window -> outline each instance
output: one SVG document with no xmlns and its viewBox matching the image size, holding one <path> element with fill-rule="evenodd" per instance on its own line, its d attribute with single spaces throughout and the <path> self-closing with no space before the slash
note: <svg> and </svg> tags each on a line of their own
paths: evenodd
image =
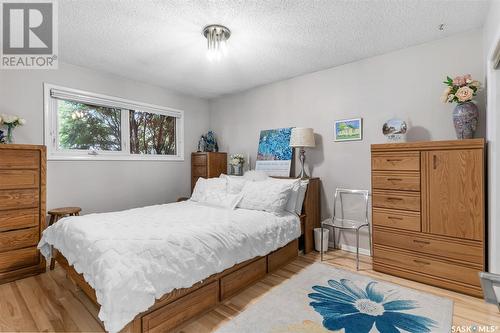
<svg viewBox="0 0 500 333">
<path fill-rule="evenodd" d="M 183 160 L 182 134 L 183 130 L 183 111 L 101 95 L 45 84 L 45 136 L 49 159 L 85 159 L 124 160 L 143 159 L 160 160 Z"/>
</svg>

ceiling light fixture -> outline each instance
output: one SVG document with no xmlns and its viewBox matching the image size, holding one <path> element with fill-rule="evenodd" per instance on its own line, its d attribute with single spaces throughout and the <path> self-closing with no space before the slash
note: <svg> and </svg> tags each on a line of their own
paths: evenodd
<svg viewBox="0 0 500 333">
<path fill-rule="evenodd" d="M 227 27 L 220 25 L 209 25 L 204 28 L 202 33 L 206 37 L 208 50 L 207 53 L 207 58 L 211 61 L 220 61 L 227 53 L 227 41 L 231 35 L 231 31 Z"/>
</svg>

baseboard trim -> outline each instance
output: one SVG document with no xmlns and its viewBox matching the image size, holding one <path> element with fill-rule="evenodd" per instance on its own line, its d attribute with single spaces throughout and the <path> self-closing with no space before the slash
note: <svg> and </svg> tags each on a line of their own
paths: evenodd
<svg viewBox="0 0 500 333">
<path fill-rule="evenodd" d="M 356 253 L 356 248 L 357 247 L 344 244 L 340 244 L 340 249 L 344 251 L 349 252 Z M 367 249 L 361 248 L 359 248 L 359 253 L 363 255 L 371 256 L 371 251 Z M 329 247 L 332 248 L 334 247 L 334 243 L 333 242 L 329 242 Z"/>
</svg>

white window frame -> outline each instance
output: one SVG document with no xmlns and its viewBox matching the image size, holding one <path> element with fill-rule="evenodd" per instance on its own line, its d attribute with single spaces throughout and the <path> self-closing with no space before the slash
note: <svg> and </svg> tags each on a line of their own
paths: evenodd
<svg viewBox="0 0 500 333">
<path fill-rule="evenodd" d="M 44 83 L 44 142 L 47 147 L 47 160 L 143 160 L 166 161 L 184 161 L 184 111 L 166 107 L 110 96 Z M 112 107 L 117 107 L 117 105 L 123 110 L 132 110 L 140 112 L 147 112 L 176 117 L 176 155 L 131 154 L 129 151 L 130 135 L 129 122 L 129 112 L 121 112 L 121 120 L 122 124 L 121 137 L 122 151 L 115 151 L 67 150 L 59 149 L 58 140 L 58 99 L 51 96 L 51 91 L 56 91 L 62 94 L 66 94 L 80 97 L 90 104 Z"/>
</svg>

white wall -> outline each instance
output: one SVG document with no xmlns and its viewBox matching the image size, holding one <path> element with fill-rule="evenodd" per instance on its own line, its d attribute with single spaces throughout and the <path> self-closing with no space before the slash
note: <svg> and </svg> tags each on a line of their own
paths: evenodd
<svg viewBox="0 0 500 333">
<path fill-rule="evenodd" d="M 491 63 L 492 57 L 496 47 L 500 41 L 500 1 L 497 0 L 492 2 L 488 18 L 484 27 L 484 58 L 487 86 L 487 114 L 488 124 L 487 133 L 488 147 L 489 203 L 488 207 L 489 229 L 489 268 L 490 272 L 500 273 L 500 204 L 498 206 L 500 190 L 500 177 L 499 172 L 500 144 L 498 131 L 500 128 L 500 116 L 497 115 L 500 111 L 500 69 L 494 70 Z"/>
<path fill-rule="evenodd" d="M 14 114 L 27 118 L 28 124 L 15 130 L 15 138 L 17 143 L 43 144 L 43 83 L 46 82 L 69 87 L 180 109 L 185 111 L 185 162 L 159 161 L 48 161 L 47 208 L 70 205 L 82 206 L 84 213 L 109 211 L 173 201 L 180 196 L 187 195 L 190 190 L 190 152 L 196 148 L 199 135 L 208 130 L 209 120 L 208 101 L 174 93 L 161 88 L 129 80 L 118 76 L 98 72 L 67 64 L 60 64 L 59 70 L 0 70 L 0 113 Z"/>
<path fill-rule="evenodd" d="M 472 31 L 467 33 L 333 68 L 260 87 L 241 93 L 212 100 L 210 104 L 211 113 L 210 120 L 211 128 L 219 135 L 221 148 L 231 153 L 251 153 L 251 161 L 255 161 L 259 131 L 265 129 L 292 126 L 313 128 L 317 134 L 317 147 L 307 151 L 307 157 L 313 176 L 322 177 L 322 214 L 325 218 L 331 214 L 334 188 L 339 187 L 370 189 L 370 144 L 385 142 L 381 129 L 384 122 L 393 117 L 405 119 L 410 127 L 408 135 L 409 140 L 439 140 L 456 138 L 451 119 L 452 105 L 441 105 L 440 97 L 444 88 L 442 81 L 446 76 L 469 73 L 478 78 L 484 78 L 482 31 Z M 362 117 L 364 121 L 364 139 L 360 142 L 334 143 L 333 138 L 333 120 Z M 484 103 L 484 94 L 478 98 L 482 116 L 478 136 L 485 136 Z M 353 245 L 351 235 L 343 241 Z M 368 248 L 367 240 L 364 236 L 363 247 Z"/>
</svg>

